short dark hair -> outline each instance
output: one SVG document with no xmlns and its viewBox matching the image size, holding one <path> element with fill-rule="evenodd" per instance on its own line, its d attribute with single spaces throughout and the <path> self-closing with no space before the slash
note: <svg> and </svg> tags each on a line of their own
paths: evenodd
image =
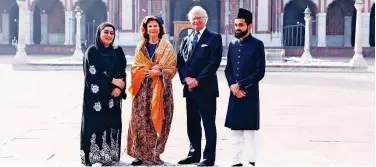
<svg viewBox="0 0 376 167">
<path fill-rule="evenodd" d="M 140 28 L 140 32 L 141 34 L 144 38 L 149 40 L 149 36 L 147 32 L 147 24 L 151 21 L 155 21 L 157 22 L 159 26 L 159 31 L 160 29 L 158 36 L 159 39 L 161 39 L 165 33 L 165 30 L 163 26 L 160 22 L 157 17 L 153 16 L 147 16 L 142 20 Z"/>
</svg>

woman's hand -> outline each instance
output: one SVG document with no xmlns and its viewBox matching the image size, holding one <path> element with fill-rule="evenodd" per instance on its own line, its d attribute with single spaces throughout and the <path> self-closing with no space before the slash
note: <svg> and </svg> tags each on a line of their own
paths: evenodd
<svg viewBox="0 0 376 167">
<path fill-rule="evenodd" d="M 118 79 L 114 78 L 112 81 L 112 85 L 113 84 L 121 88 L 122 89 L 124 89 L 125 85 L 125 83 L 122 79 Z"/>
<path fill-rule="evenodd" d="M 145 76 L 149 78 L 156 77 L 156 76 L 160 76 L 162 74 L 160 70 L 156 70 L 154 69 L 152 70 L 146 70 L 145 72 Z"/>
<path fill-rule="evenodd" d="M 118 88 L 116 88 L 112 91 L 111 95 L 115 97 L 116 97 L 120 96 L 121 92 L 122 91 Z"/>
<path fill-rule="evenodd" d="M 162 70 L 162 66 L 159 64 L 154 65 L 151 69 L 154 70 Z"/>
</svg>

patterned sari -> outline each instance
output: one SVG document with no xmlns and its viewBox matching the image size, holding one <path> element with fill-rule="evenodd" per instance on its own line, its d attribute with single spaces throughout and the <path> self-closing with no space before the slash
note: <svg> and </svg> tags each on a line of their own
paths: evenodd
<svg viewBox="0 0 376 167">
<path fill-rule="evenodd" d="M 142 40 L 136 49 L 136 54 L 134 59 L 134 63 L 131 68 L 132 81 L 129 90 L 133 98 L 132 110 L 127 142 L 127 151 L 128 155 L 140 160 L 145 164 L 152 165 L 164 164 L 159 155 L 164 152 L 165 145 L 167 141 L 170 130 L 173 114 L 173 96 L 171 79 L 176 75 L 176 56 L 173 47 L 168 41 L 161 39 L 155 51 L 154 58 L 149 59 L 149 53 L 145 46 L 146 40 Z M 150 70 L 155 64 L 160 64 L 162 67 L 162 76 L 158 76 L 151 78 L 146 78 L 144 74 L 146 70 Z"/>
</svg>

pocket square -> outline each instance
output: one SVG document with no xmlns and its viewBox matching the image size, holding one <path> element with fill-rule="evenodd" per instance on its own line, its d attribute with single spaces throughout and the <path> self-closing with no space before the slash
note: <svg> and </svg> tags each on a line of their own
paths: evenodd
<svg viewBox="0 0 376 167">
<path fill-rule="evenodd" d="M 202 44 L 201 47 L 207 47 L 209 45 L 205 44 Z"/>
</svg>

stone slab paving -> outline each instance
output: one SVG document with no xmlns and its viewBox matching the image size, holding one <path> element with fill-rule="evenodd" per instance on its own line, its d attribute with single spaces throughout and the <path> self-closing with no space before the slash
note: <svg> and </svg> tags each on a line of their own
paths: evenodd
<svg viewBox="0 0 376 167">
<path fill-rule="evenodd" d="M 287 62 L 266 62 L 266 71 L 269 72 L 331 72 L 329 73 L 338 72 L 342 73 L 346 72 L 348 73 L 352 72 L 356 73 L 361 72 L 375 72 L 367 67 L 356 67 L 352 66 L 349 62 L 350 58 L 340 60 L 336 59 L 313 59 L 307 62 L 303 61 L 297 57 L 293 57 L 291 58 L 286 58 Z M 40 59 L 35 59 L 33 55 L 29 62 L 25 64 L 13 64 L 13 70 L 32 71 L 72 71 L 70 70 L 82 71 L 82 60 L 75 58 L 71 56 L 56 56 L 48 58 Z M 223 56 L 219 69 L 221 72 L 225 69 L 227 62 L 227 58 Z M 127 56 L 127 63 L 129 68 L 133 63 L 132 56 Z M 372 64 L 369 66 L 372 67 Z"/>
<path fill-rule="evenodd" d="M 375 150 L 374 134 L 375 120 L 375 77 L 373 73 L 299 73 L 269 72 L 260 85 L 261 111 L 260 149 L 258 166 L 275 166 L 280 167 L 289 166 L 308 167 L 312 166 L 343 167 L 351 166 L 362 167 L 374 166 Z M 79 135 L 82 110 L 83 76 L 82 71 L 12 71 L 11 59 L 2 57 L 0 61 L 0 74 L 1 78 L 0 87 L 0 166 L 80 166 L 79 147 Z M 173 80 L 175 108 L 171 132 L 163 158 L 169 166 L 175 166 L 180 159 L 186 156 L 188 148 L 188 139 L 186 133 L 185 99 L 182 98 L 182 88 L 176 76 Z M 223 71 L 218 72 L 221 94 L 217 101 L 217 129 L 218 133 L 217 156 L 216 166 L 230 166 L 231 145 L 229 139 L 229 130 L 224 127 L 229 92 Z M 131 102 L 129 98 L 123 102 L 123 150 L 125 149 L 126 137 L 131 106 Z M 120 166 L 127 166 L 133 160 L 123 152 Z M 206 141 L 203 137 L 203 146 Z"/>
</svg>

